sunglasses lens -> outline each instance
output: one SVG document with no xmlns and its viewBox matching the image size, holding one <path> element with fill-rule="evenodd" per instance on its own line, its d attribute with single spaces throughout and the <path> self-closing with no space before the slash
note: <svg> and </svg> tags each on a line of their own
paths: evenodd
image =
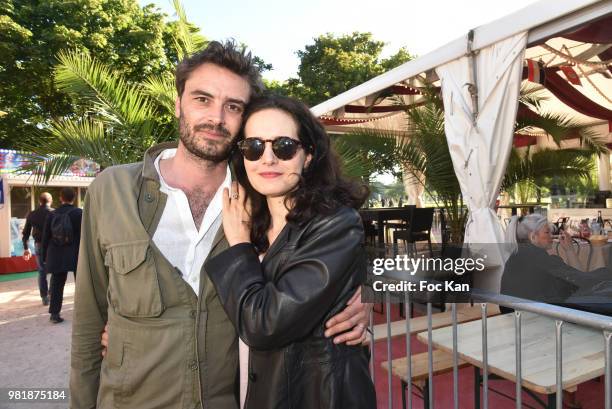
<svg viewBox="0 0 612 409">
<path fill-rule="evenodd" d="M 243 140 L 239 144 L 239 148 L 245 159 L 251 161 L 255 161 L 259 159 L 263 154 L 265 147 L 265 143 L 257 138 L 248 138 Z"/>
<path fill-rule="evenodd" d="M 295 155 L 300 145 L 300 142 L 289 137 L 283 137 L 285 136 L 276 138 L 272 142 L 272 151 L 277 158 L 281 160 L 291 160 Z M 255 161 L 261 158 L 265 150 L 266 141 L 262 139 L 254 137 L 243 139 L 237 144 L 244 158 L 250 161 Z"/>
<path fill-rule="evenodd" d="M 275 139 L 272 146 L 273 152 L 278 159 L 284 160 L 288 160 L 294 157 L 298 149 L 299 145 L 298 141 L 288 137 L 280 137 Z"/>
</svg>

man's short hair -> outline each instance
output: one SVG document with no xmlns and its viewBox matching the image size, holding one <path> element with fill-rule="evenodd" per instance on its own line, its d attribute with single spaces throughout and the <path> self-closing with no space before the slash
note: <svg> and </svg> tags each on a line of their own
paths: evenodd
<svg viewBox="0 0 612 409">
<path fill-rule="evenodd" d="M 176 72 L 176 87 L 179 99 L 184 92 L 185 84 L 192 71 L 204 64 L 209 63 L 225 68 L 247 80 L 250 86 L 250 96 L 253 97 L 261 95 L 265 88 L 262 81 L 258 66 L 251 53 L 247 51 L 245 47 L 238 47 L 233 40 L 229 40 L 224 43 L 213 41 L 208 43 L 207 47 L 185 58 L 177 65 Z"/>
<path fill-rule="evenodd" d="M 48 192 L 42 192 L 39 196 L 39 201 L 40 205 L 46 205 L 52 202 L 52 197 L 50 193 Z"/>
<path fill-rule="evenodd" d="M 76 194 L 74 189 L 70 187 L 65 187 L 61 189 L 60 194 L 60 199 L 61 199 L 65 202 L 71 203 L 74 201 Z"/>
</svg>

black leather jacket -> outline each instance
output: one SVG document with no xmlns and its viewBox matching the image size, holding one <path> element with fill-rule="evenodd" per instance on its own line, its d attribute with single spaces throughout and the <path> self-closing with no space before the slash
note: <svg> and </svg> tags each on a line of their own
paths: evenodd
<svg viewBox="0 0 612 409">
<path fill-rule="evenodd" d="M 368 356 L 361 346 L 336 345 L 324 335 L 326 321 L 341 310 L 359 285 L 365 280 L 366 270 L 365 252 L 362 247 L 363 231 L 361 219 L 356 210 L 345 207 L 330 216 L 320 216 L 300 226 L 287 224 L 270 248 L 261 263 L 251 244 L 245 243 L 233 246 L 207 262 L 205 268 L 215 286 L 221 302 L 244 342 L 250 346 L 249 381 L 246 403 L 246 409 L 298 409 L 305 408 L 346 409 L 375 409 L 376 403 L 374 387 L 368 372 Z"/>
</svg>

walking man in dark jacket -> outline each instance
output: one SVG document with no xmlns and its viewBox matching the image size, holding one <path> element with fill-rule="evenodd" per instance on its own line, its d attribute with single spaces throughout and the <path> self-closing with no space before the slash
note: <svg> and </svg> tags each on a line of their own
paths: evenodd
<svg viewBox="0 0 612 409">
<path fill-rule="evenodd" d="M 30 259 L 32 254 L 29 248 L 28 242 L 31 234 L 34 239 L 35 245 L 35 251 L 39 275 L 38 280 L 39 292 L 44 306 L 49 305 L 48 290 L 48 286 L 45 269 L 42 261 L 41 252 L 41 245 L 44 227 L 47 216 L 54 210 L 51 208 L 52 198 L 51 194 L 47 192 L 42 192 L 39 197 L 39 207 L 28 214 L 26 219 L 26 223 L 23 230 L 22 237 L 23 246 L 24 250 L 23 257 L 26 261 Z"/>
<path fill-rule="evenodd" d="M 63 321 L 60 315 L 62 305 L 64 288 L 67 277 L 69 271 L 76 272 L 80 239 L 82 214 L 82 210 L 74 206 L 75 192 L 73 188 L 68 187 L 61 189 L 60 196 L 61 206 L 48 217 L 45 224 L 42 241 L 42 259 L 45 264 L 45 271 L 52 274 L 50 288 L 50 322 L 59 323 Z"/>
</svg>

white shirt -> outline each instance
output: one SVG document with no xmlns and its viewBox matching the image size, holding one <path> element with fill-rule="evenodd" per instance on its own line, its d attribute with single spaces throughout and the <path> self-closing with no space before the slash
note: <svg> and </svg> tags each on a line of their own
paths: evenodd
<svg viewBox="0 0 612 409">
<path fill-rule="evenodd" d="M 156 159 L 154 163 L 160 179 L 160 191 L 167 195 L 167 201 L 158 225 L 153 237 L 153 241 L 163 255 L 174 266 L 178 268 L 183 275 L 183 279 L 192 287 L 196 295 L 199 295 L 200 274 L 202 266 L 211 249 L 214 238 L 222 224 L 222 197 L 223 187 L 231 187 L 231 174 L 228 166 L 225 179 L 216 192 L 205 213 L 201 224 L 199 228 L 195 225 L 187 197 L 184 192 L 180 189 L 169 186 L 164 180 L 159 167 L 160 160 L 174 157 L 177 149 L 165 149 Z"/>
</svg>

